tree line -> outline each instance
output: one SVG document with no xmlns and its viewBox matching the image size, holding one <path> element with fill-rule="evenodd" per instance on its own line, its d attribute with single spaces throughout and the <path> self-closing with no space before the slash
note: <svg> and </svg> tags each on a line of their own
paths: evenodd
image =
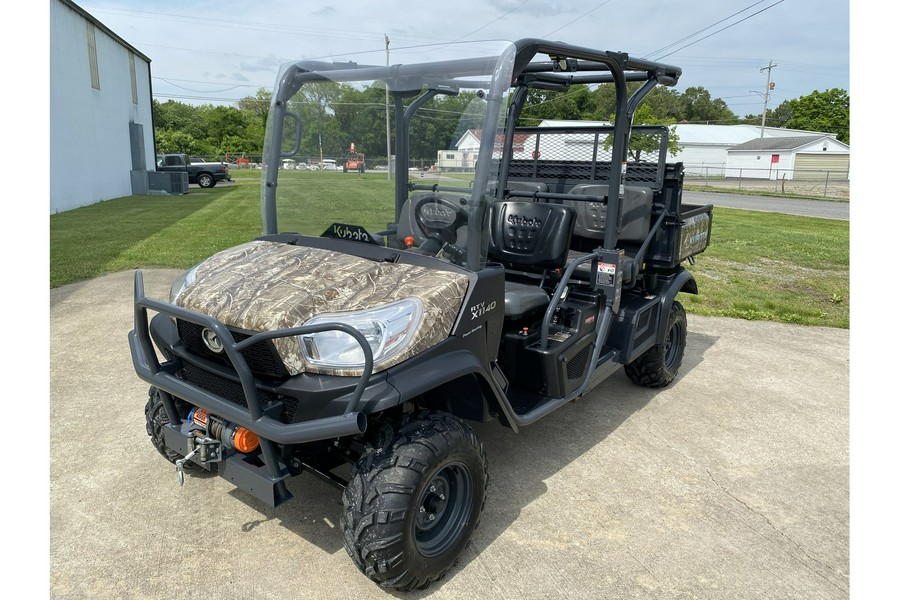
<svg viewBox="0 0 900 600">
<path fill-rule="evenodd" d="M 174 152 L 233 160 L 244 155 L 257 161 L 261 155 L 266 121 L 271 101 L 271 92 L 261 88 L 255 95 L 243 98 L 234 106 L 208 105 L 194 106 L 171 100 L 165 102 L 153 101 L 153 117 L 158 153 Z M 384 88 L 359 89 L 346 84 L 327 83 L 306 86 L 291 101 L 290 109 L 313 126 L 304 128 L 300 156 L 339 158 L 345 155 L 351 143 L 369 156 L 387 156 L 384 134 Z M 483 104 L 473 92 L 462 92 L 455 96 L 438 96 L 420 109 L 410 134 L 410 158 L 433 160 L 439 149 L 451 149 L 468 128 L 479 126 Z M 635 116 L 634 124 L 675 125 L 682 123 L 735 124 L 761 124 L 762 113 L 737 117 L 721 98 L 713 98 L 706 88 L 697 85 L 682 92 L 659 86 L 649 93 Z M 543 120 L 611 120 L 615 111 L 614 88 L 609 84 L 592 89 L 585 85 L 574 85 L 565 91 L 531 90 L 522 113 L 522 125 L 537 125 Z M 785 101 L 766 113 L 766 126 L 834 133 L 841 142 L 849 143 L 849 94 L 844 90 L 836 88 Z M 677 144 L 677 126 L 671 140 Z"/>
</svg>

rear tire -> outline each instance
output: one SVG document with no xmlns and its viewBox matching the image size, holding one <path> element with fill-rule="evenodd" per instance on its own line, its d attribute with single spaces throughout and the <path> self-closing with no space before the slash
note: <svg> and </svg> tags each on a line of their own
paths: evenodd
<svg viewBox="0 0 900 600">
<path fill-rule="evenodd" d="M 199 174 L 197 179 L 199 187 L 204 188 L 211 188 L 216 185 L 216 181 L 214 177 L 210 174 L 206 173 Z"/>
<path fill-rule="evenodd" d="M 687 322 L 685 310 L 679 302 L 675 301 L 670 309 L 664 343 L 653 346 L 637 359 L 625 366 L 626 375 L 633 383 L 643 386 L 657 388 L 666 386 L 674 380 L 681 365 L 686 345 L 687 329 Z"/>
<path fill-rule="evenodd" d="M 381 432 L 374 448 L 370 448 L 359 460 L 343 495 L 344 511 L 340 521 L 346 549 L 354 563 L 365 575 L 383 587 L 404 591 L 425 588 L 433 582 L 442 579 L 458 562 L 479 522 L 485 500 L 488 475 L 483 447 L 470 427 L 450 414 L 423 411 L 401 423 L 396 431 L 388 425 Z"/>
<path fill-rule="evenodd" d="M 159 390 L 154 386 L 149 388 L 149 398 L 145 407 L 146 429 L 153 445 L 164 458 L 174 464 L 184 456 L 167 447 L 164 440 L 163 429 L 170 421 L 164 405 L 161 400 Z M 187 470 L 197 469 L 201 467 L 190 461 L 186 461 L 182 467 Z M 178 399 L 175 406 L 180 409 Z"/>
</svg>

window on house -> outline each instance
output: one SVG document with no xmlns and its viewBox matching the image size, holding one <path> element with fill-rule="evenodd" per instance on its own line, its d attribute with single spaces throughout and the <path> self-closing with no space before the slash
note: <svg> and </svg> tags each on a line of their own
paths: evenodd
<svg viewBox="0 0 900 600">
<path fill-rule="evenodd" d="M 449 152 L 446 156 L 446 157 L 448 160 L 452 160 L 455 159 L 455 155 L 453 154 L 449 154 Z"/>
<path fill-rule="evenodd" d="M 96 41 L 96 29 L 93 23 L 89 22 L 86 22 L 87 39 L 90 70 L 91 84 L 93 88 L 99 90 L 100 86 L 98 59 Z"/>
<path fill-rule="evenodd" d="M 138 93 L 137 89 L 136 76 L 135 57 L 133 52 L 129 52 L 129 61 L 130 77 L 131 85 L 132 101 L 134 105 L 138 104 Z"/>
</svg>

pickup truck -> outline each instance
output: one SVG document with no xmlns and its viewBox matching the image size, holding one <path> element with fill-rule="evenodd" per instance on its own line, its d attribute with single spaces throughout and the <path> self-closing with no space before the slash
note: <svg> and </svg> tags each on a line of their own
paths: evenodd
<svg viewBox="0 0 900 600">
<path fill-rule="evenodd" d="M 158 157 L 157 166 L 157 171 L 186 171 L 188 175 L 188 182 L 197 184 L 202 188 L 210 188 L 215 186 L 218 181 L 231 180 L 226 163 L 217 162 L 195 162 L 185 154 L 165 154 Z"/>
</svg>

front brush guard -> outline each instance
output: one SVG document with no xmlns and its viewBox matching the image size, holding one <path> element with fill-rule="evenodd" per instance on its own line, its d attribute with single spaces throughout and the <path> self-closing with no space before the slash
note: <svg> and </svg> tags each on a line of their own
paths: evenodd
<svg viewBox="0 0 900 600">
<path fill-rule="evenodd" d="M 265 471 L 236 457 L 220 462 L 220 474 L 248 492 L 274 506 L 291 497 L 283 484 L 288 472 L 277 456 L 274 444 L 298 444 L 364 433 L 367 427 L 367 415 L 357 410 L 373 369 L 373 357 L 370 345 L 358 330 L 342 323 L 326 323 L 257 333 L 237 343 L 227 327 L 215 318 L 145 296 L 142 273 L 136 270 L 134 284 L 134 328 L 129 334 L 129 342 L 135 371 L 139 377 L 157 388 L 169 418 L 169 423 L 164 432 L 166 444 L 186 456 L 188 448 L 182 423 L 172 396 L 178 397 L 223 419 L 251 430 L 259 436 Z M 259 342 L 284 337 L 315 333 L 336 329 L 353 337 L 362 349 L 365 361 L 363 371 L 343 414 L 296 423 L 283 423 L 267 412 L 260 402 L 252 372 L 240 351 Z M 160 364 L 150 336 L 148 310 L 193 323 L 211 330 L 218 336 L 241 384 L 246 403 L 245 407 L 176 377 L 177 361 Z"/>
</svg>

